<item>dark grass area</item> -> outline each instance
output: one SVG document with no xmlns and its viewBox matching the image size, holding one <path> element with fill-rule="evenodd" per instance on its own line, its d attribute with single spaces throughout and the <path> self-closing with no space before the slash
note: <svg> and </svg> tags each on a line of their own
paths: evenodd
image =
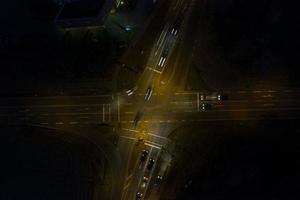
<svg viewBox="0 0 300 200">
<path fill-rule="evenodd" d="M 267 87 L 299 87 L 300 84 L 296 74 L 299 74 L 299 60 L 297 54 L 300 44 L 298 34 L 300 17 L 297 15 L 298 11 L 299 3 L 295 1 L 289 2 L 278 0 L 275 1 L 267 0 L 242 1 L 238 0 L 229 0 L 225 1 L 208 1 L 203 18 L 199 22 L 200 29 L 199 34 L 200 44 L 197 49 L 197 58 L 195 62 L 199 68 L 204 71 L 202 77 L 216 87 Z"/>
<path fill-rule="evenodd" d="M 299 143 L 300 135 L 299 120 L 276 120 L 270 121 L 266 120 L 264 121 L 252 121 L 220 122 L 208 123 L 183 127 L 172 135 L 176 142 L 175 151 L 176 156 L 173 163 L 173 168 L 169 175 L 173 178 L 173 183 L 176 182 L 172 187 L 177 189 L 177 199 L 281 199 L 299 199 L 300 195 L 299 188 L 300 168 L 300 161 L 299 157 L 300 147 Z"/>
<path fill-rule="evenodd" d="M 103 155 L 95 146 L 85 139 L 75 134 L 57 130 L 45 128 L 28 126 L 9 126 L 1 125 L 1 171 L 1 177 L 0 184 L 1 186 L 0 199 L 94 199 L 94 197 L 100 195 L 105 197 L 105 191 L 109 191 L 106 184 L 110 182 L 106 181 L 107 165 Z"/>
<path fill-rule="evenodd" d="M 66 32 L 63 36 L 53 36 L 41 34 L 21 39 L 17 45 L 13 47 L 4 49 L 0 53 L 0 64 L 3 66 L 1 76 L 1 89 L 5 95 L 13 94 L 20 90 L 29 91 L 39 94 L 57 94 L 61 91 L 66 94 L 74 92 L 69 86 L 72 86 L 78 90 L 82 89 L 77 87 L 76 83 L 82 83 L 82 87 L 93 89 L 97 83 L 102 83 L 102 88 L 97 86 L 104 93 L 111 87 L 105 83 L 112 81 L 113 75 L 112 63 L 114 62 L 115 50 L 117 45 L 109 35 L 105 32 L 94 33 L 96 43 L 90 36 L 92 33 L 86 30 L 81 33 L 70 33 Z M 89 83 L 94 80 L 94 85 Z"/>
<path fill-rule="evenodd" d="M 114 68 L 112 67 L 116 54 L 116 49 L 118 42 L 113 38 L 101 27 L 85 27 L 66 29 L 60 29 L 55 22 L 55 18 L 61 5 L 59 1 L 51 0 L 40 1 L 32 0 L 25 1 L 21 0 L 13 0 L 15 1 L 3 3 L 1 7 L 0 21 L 2 22 L 2 27 L 0 31 L 0 59 L 1 71 L 0 75 L 1 95 L 7 96 L 22 95 L 58 95 L 62 93 L 69 95 L 76 94 L 77 91 L 85 91 L 89 94 L 89 89 L 98 90 L 97 94 L 109 93 L 111 88 L 110 84 L 113 78 Z M 99 5 L 92 6 L 96 3 L 92 0 L 83 4 L 86 9 L 100 10 L 103 1 L 98 1 Z M 78 87 L 80 82 L 83 87 Z M 83 2 L 76 1 L 74 4 Z M 99 82 L 103 85 L 99 87 Z M 78 94 L 83 94 L 83 92 L 79 92 Z"/>
<path fill-rule="evenodd" d="M 97 16 L 99 13 L 99 11 L 105 2 L 105 0 L 79 0 L 71 2 L 70 2 L 65 5 L 63 10 L 62 11 L 60 16 L 58 17 L 61 19 L 69 19 L 80 18 L 97 17 Z"/>
<path fill-rule="evenodd" d="M 24 3 L 28 8 L 33 18 L 39 20 L 45 21 L 50 20 L 54 20 L 55 18 L 58 14 L 60 9 L 60 5 L 54 1 L 50 0 L 38 1 L 40 0 L 27 0 L 26 3 Z M 58 0 L 57 2 L 59 2 Z"/>
</svg>

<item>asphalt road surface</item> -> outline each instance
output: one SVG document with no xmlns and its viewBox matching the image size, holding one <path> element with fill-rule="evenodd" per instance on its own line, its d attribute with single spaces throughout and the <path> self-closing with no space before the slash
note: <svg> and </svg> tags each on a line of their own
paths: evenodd
<svg viewBox="0 0 300 200">
<path fill-rule="evenodd" d="M 45 126 L 62 128 L 69 127 L 74 127 L 83 125 L 103 123 L 118 124 L 121 131 L 120 150 L 124 151 L 122 156 L 129 159 L 132 148 L 141 135 L 142 127 L 147 127 L 146 131 L 146 135 L 143 148 L 149 151 L 147 161 L 142 164 L 137 160 L 133 158 L 134 168 L 129 171 L 130 181 L 126 183 L 126 187 L 124 191 L 125 195 L 124 199 L 134 199 L 136 193 L 140 191 L 146 194 L 147 189 L 152 188 L 151 186 L 141 187 L 143 177 L 146 176 L 151 179 L 154 172 L 145 170 L 146 162 L 151 158 L 157 161 L 163 147 L 168 141 L 167 137 L 169 133 L 177 127 L 187 123 L 196 123 L 202 121 L 235 120 L 254 120 L 268 118 L 300 118 L 299 112 L 300 108 L 300 104 L 298 100 L 300 97 L 300 90 L 284 90 L 280 91 L 258 90 L 256 91 L 225 91 L 229 99 L 221 101 L 216 99 L 216 93 L 206 94 L 202 92 L 176 92 L 171 95 L 159 94 L 154 92 L 150 100 L 145 102 L 144 113 L 137 128 L 132 128 L 133 120 L 138 109 L 135 102 L 140 101 L 144 101 L 144 94 L 134 94 L 129 97 L 125 95 L 115 96 L 110 96 L 72 97 L 49 97 L 40 98 L 38 97 L 18 99 L 2 99 L 0 119 L 3 123 L 28 124 L 37 124 Z M 210 95 L 212 100 L 204 101 L 212 105 L 211 110 L 202 110 L 202 106 L 201 95 Z"/>
</svg>

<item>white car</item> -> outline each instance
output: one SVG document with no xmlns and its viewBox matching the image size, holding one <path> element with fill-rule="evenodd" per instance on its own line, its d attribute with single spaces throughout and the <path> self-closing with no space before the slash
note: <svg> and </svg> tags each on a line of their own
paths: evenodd
<svg viewBox="0 0 300 200">
<path fill-rule="evenodd" d="M 126 92 L 126 93 L 129 97 L 131 95 L 136 91 L 137 87 L 132 87 L 134 88 L 129 88 Z"/>
<path fill-rule="evenodd" d="M 178 31 L 177 29 L 173 28 L 171 32 L 172 35 L 176 36 Z"/>
<path fill-rule="evenodd" d="M 166 55 L 162 55 L 158 63 L 159 68 L 160 67 L 163 67 L 166 61 Z"/>
</svg>

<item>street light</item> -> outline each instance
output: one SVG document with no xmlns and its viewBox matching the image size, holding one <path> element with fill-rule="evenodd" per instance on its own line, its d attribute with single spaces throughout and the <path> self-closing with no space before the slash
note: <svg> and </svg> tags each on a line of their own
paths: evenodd
<svg viewBox="0 0 300 200">
<path fill-rule="evenodd" d="M 129 26 L 126 26 L 125 29 L 128 33 L 129 32 L 133 29 Z"/>
</svg>

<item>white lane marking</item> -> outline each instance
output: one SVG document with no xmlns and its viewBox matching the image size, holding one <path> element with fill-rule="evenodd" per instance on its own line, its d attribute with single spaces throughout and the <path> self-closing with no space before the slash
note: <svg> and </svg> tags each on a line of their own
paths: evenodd
<svg viewBox="0 0 300 200">
<path fill-rule="evenodd" d="M 125 190 L 130 186 L 130 182 L 126 184 L 123 188 L 123 190 Z"/>
<path fill-rule="evenodd" d="M 82 119 L 88 119 L 90 117 L 84 116 L 82 116 L 78 118 Z"/>
<path fill-rule="evenodd" d="M 179 104 L 183 105 L 187 105 L 185 106 L 190 105 L 191 105 L 195 102 L 191 101 L 174 101 L 169 104 L 181 105 Z"/>
<path fill-rule="evenodd" d="M 161 67 L 163 67 L 165 63 L 166 59 L 167 58 L 163 58 L 163 60 L 161 64 Z"/>
<path fill-rule="evenodd" d="M 153 145 L 149 143 L 145 143 L 146 146 L 149 146 L 154 148 L 161 149 L 161 147 L 159 146 Z"/>
<path fill-rule="evenodd" d="M 151 143 L 149 144 L 155 145 L 159 147 L 162 147 L 163 145 L 159 143 L 154 142 L 149 140 L 146 140 L 146 143 Z"/>
<path fill-rule="evenodd" d="M 48 125 L 50 123 L 46 122 L 43 122 L 39 124 L 43 125 Z"/>
<path fill-rule="evenodd" d="M 195 95 L 198 93 L 196 92 L 176 92 L 175 95 Z"/>
<path fill-rule="evenodd" d="M 103 104 L 102 107 L 102 122 L 105 122 L 105 104 Z"/>
<path fill-rule="evenodd" d="M 21 117 L 23 118 L 18 118 L 23 121 L 25 120 L 29 120 L 31 118 L 27 117 Z"/>
<path fill-rule="evenodd" d="M 136 140 L 136 138 L 125 136 L 119 136 L 122 138 L 132 140 Z"/>
<path fill-rule="evenodd" d="M 270 94 L 266 94 L 268 95 L 263 95 L 260 97 L 265 98 L 270 98 L 274 96 Z"/>
<path fill-rule="evenodd" d="M 80 123 L 87 124 L 98 124 L 100 122 L 94 121 L 89 121 L 87 122 L 82 122 Z"/>
<path fill-rule="evenodd" d="M 245 111 L 249 112 L 264 111 L 283 111 L 288 110 L 286 111 L 291 110 L 300 110 L 300 108 L 298 107 L 289 107 L 285 108 L 269 108 L 263 109 L 259 108 L 255 109 L 256 108 L 252 109 L 231 109 L 217 110 L 213 110 L 210 112 L 232 112 L 230 111 L 241 112 Z"/>
<path fill-rule="evenodd" d="M 74 125 L 74 124 L 78 124 L 78 122 L 69 122 L 69 124 Z"/>
<path fill-rule="evenodd" d="M 168 140 L 168 138 L 161 136 L 155 134 L 147 133 L 148 135 L 159 138 L 163 139 Z"/>
<path fill-rule="evenodd" d="M 19 112 L 29 112 L 31 110 L 29 109 L 26 109 L 22 110 L 17 111 Z"/>
<path fill-rule="evenodd" d="M 120 122 L 120 98 L 118 94 L 117 99 L 117 110 L 118 116 L 117 114 L 118 118 L 118 122 Z"/>
<path fill-rule="evenodd" d="M 55 115 L 92 115 L 101 114 L 96 112 L 86 113 L 81 113 L 71 112 L 69 113 L 55 113 Z"/>
<path fill-rule="evenodd" d="M 133 132 L 134 132 L 138 133 L 139 131 L 132 129 L 122 128 L 122 130 Z"/>
<path fill-rule="evenodd" d="M 135 112 L 123 112 L 126 114 L 133 114 Z"/>
<path fill-rule="evenodd" d="M 134 173 L 130 174 L 131 175 L 127 176 L 125 181 L 127 182 L 128 180 L 132 178 L 133 174 Z"/>
<path fill-rule="evenodd" d="M 29 104 L 31 105 L 25 105 L 31 108 L 47 108 L 64 107 L 87 107 L 85 106 L 96 107 L 101 105 L 103 104 L 56 104 L 58 105 L 52 104 L 45 104 L 35 105 Z M 22 107 L 22 105 L 18 105 L 16 106 L 4 106 L 7 107 L 11 107 L 13 108 Z"/>
<path fill-rule="evenodd" d="M 147 67 L 147 69 L 155 72 L 159 74 L 162 74 L 162 72 L 155 69 L 151 67 Z"/>
<path fill-rule="evenodd" d="M 112 105 L 108 104 L 108 114 L 109 114 L 108 119 L 109 123 L 111 120 L 111 106 Z"/>
<path fill-rule="evenodd" d="M 90 109 L 88 108 L 87 106 L 86 108 L 78 109 L 78 111 L 86 111 Z"/>
<path fill-rule="evenodd" d="M 276 104 L 270 103 L 266 104 L 263 104 L 263 106 L 274 106 Z"/>
<path fill-rule="evenodd" d="M 165 37 L 167 34 L 167 30 L 164 29 L 162 33 L 161 33 L 159 38 L 156 44 L 156 46 L 160 47 L 162 42 L 163 40 L 164 42 Z"/>
<path fill-rule="evenodd" d="M 65 123 L 62 122 L 57 122 L 54 124 L 61 125 Z"/>
<path fill-rule="evenodd" d="M 260 118 L 254 117 L 248 117 L 244 118 L 240 118 L 238 119 L 232 118 L 227 118 L 211 119 L 199 119 L 191 120 L 192 123 L 192 121 L 195 122 L 200 122 L 215 121 L 242 121 L 253 120 L 257 120 Z M 274 119 L 300 119 L 296 117 L 286 117 L 288 118 L 284 117 L 282 118 L 278 117 L 274 117 Z"/>
<path fill-rule="evenodd" d="M 201 94 L 197 93 L 197 112 L 201 111 L 200 110 L 200 97 L 199 99 L 200 95 Z"/>
<path fill-rule="evenodd" d="M 148 120 L 144 120 L 144 123 L 148 123 L 149 121 Z"/>
</svg>

